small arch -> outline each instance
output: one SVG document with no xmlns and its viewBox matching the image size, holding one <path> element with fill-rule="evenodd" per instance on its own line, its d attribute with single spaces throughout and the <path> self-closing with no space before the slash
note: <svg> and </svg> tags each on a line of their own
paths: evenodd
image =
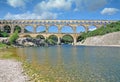
<svg viewBox="0 0 120 82">
<path fill-rule="evenodd" d="M 51 35 L 47 38 L 50 39 L 51 39 L 55 41 L 56 42 L 58 42 L 58 37 L 55 35 Z"/>
<path fill-rule="evenodd" d="M 37 34 L 38 33 L 42 33 L 46 32 L 46 27 L 44 26 L 38 26 L 36 29 Z"/>
<path fill-rule="evenodd" d="M 61 33 L 73 33 L 73 28 L 70 26 L 63 26 L 61 29 Z"/>
<path fill-rule="evenodd" d="M 48 29 L 48 32 L 51 33 L 58 33 L 58 27 L 53 25 L 54 26 L 50 26 Z"/>
<path fill-rule="evenodd" d="M 88 29 L 89 31 L 93 31 L 97 29 L 97 27 L 93 25 L 89 26 Z"/>
<path fill-rule="evenodd" d="M 4 28 L 4 32 L 9 33 L 11 33 L 11 27 L 8 25 L 6 25 L 2 28 Z"/>
<path fill-rule="evenodd" d="M 17 29 L 18 33 L 21 33 L 21 27 L 17 25 L 14 27 L 14 33 Z"/>
<path fill-rule="evenodd" d="M 74 42 L 74 38 L 70 35 L 64 35 L 61 39 L 61 43 L 68 44 L 70 44 Z"/>
<path fill-rule="evenodd" d="M 37 35 L 36 38 L 40 39 L 44 39 L 46 38 L 42 35 Z"/>
<path fill-rule="evenodd" d="M 77 26 L 76 29 L 76 33 L 81 33 L 86 31 L 84 30 L 86 30 L 84 26 Z"/>
<path fill-rule="evenodd" d="M 23 29 L 25 29 L 25 33 L 33 33 L 34 29 L 32 26 L 27 26 Z"/>
<path fill-rule="evenodd" d="M 49 39 L 47 40 L 49 44 L 55 44 L 53 45 L 57 44 L 58 40 L 58 37 L 55 35 L 51 35 L 47 38 Z"/>
</svg>

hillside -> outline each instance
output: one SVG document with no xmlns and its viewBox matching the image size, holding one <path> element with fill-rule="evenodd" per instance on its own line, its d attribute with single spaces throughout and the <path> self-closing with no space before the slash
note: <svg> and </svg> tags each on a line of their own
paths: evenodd
<svg viewBox="0 0 120 82">
<path fill-rule="evenodd" d="M 82 44 L 78 43 L 77 45 L 86 45 L 99 46 L 120 46 L 120 31 L 118 32 L 109 33 L 101 36 L 88 37 Z"/>
</svg>

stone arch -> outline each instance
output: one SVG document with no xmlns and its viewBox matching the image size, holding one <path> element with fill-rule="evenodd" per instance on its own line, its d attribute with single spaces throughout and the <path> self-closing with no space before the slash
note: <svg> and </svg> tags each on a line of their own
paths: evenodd
<svg viewBox="0 0 120 82">
<path fill-rule="evenodd" d="M 74 39 L 72 35 L 68 34 L 64 35 L 63 35 L 61 39 L 61 43 L 67 44 L 72 43 L 74 43 Z"/>
<path fill-rule="evenodd" d="M 19 25 L 15 25 L 14 28 L 14 33 L 17 29 L 19 34 L 20 32 L 21 34 L 22 30 L 21 27 Z"/>
<path fill-rule="evenodd" d="M 48 27 L 48 32 L 51 33 L 58 33 L 58 26 L 54 25 L 52 25 Z"/>
<path fill-rule="evenodd" d="M 44 39 L 46 38 L 42 35 L 37 35 L 36 38 Z"/>
<path fill-rule="evenodd" d="M 3 28 L 3 31 L 7 33 L 11 33 L 11 27 L 9 25 L 5 25 Z"/>
<path fill-rule="evenodd" d="M 86 31 L 86 28 L 82 25 L 80 25 L 76 27 L 76 33 L 81 33 Z"/>
<path fill-rule="evenodd" d="M 42 33 L 46 32 L 46 27 L 43 25 L 39 26 L 37 26 L 36 29 L 37 34 L 38 33 Z"/>
<path fill-rule="evenodd" d="M 63 33 L 73 33 L 74 31 L 73 27 L 68 25 L 64 25 L 66 26 L 62 26 L 60 30 L 62 34 Z"/>
<path fill-rule="evenodd" d="M 97 29 L 97 26 L 93 25 L 91 25 L 88 27 L 88 31 L 93 31 Z"/>
<path fill-rule="evenodd" d="M 49 35 L 48 38 L 49 40 L 50 38 L 56 41 L 57 43 L 58 41 L 58 36 L 56 35 Z"/>
<path fill-rule="evenodd" d="M 24 28 L 24 32 L 27 33 L 33 33 L 34 31 L 34 27 L 30 25 L 26 25 Z"/>
<path fill-rule="evenodd" d="M 55 35 L 50 35 L 48 38 L 48 43 L 51 44 L 58 44 L 58 37 Z"/>
</svg>

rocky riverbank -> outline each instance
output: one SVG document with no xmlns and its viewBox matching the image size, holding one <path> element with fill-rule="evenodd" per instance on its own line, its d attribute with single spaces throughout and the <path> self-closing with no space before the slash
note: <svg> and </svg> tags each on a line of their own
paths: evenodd
<svg viewBox="0 0 120 82">
<path fill-rule="evenodd" d="M 78 41 L 77 45 L 81 45 L 94 46 L 115 46 L 120 47 L 120 32 L 113 32 L 115 33 L 110 33 L 105 35 L 99 36 L 90 37 L 86 39 L 83 43 L 79 42 Z"/>
<path fill-rule="evenodd" d="M 28 82 L 28 78 L 27 75 L 23 74 L 23 71 L 21 62 L 18 62 L 14 60 L 0 60 L 0 82 Z"/>
<path fill-rule="evenodd" d="M 51 44 L 48 43 L 43 39 L 32 38 L 28 37 L 23 37 L 25 38 L 18 38 L 14 44 L 13 45 L 13 46 L 18 47 L 30 47 L 30 46 L 34 47 L 43 46 L 47 46 Z M 0 38 L 0 43 L 8 44 L 9 45 L 10 44 L 9 39 L 10 38 Z"/>
</svg>

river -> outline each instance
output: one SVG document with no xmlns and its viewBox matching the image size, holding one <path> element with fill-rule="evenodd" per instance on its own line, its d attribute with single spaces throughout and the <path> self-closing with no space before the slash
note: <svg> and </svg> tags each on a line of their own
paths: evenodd
<svg viewBox="0 0 120 82">
<path fill-rule="evenodd" d="M 33 63 L 31 62 L 35 62 L 38 64 L 42 67 L 44 67 L 45 68 L 41 69 L 41 73 L 44 75 L 46 74 L 54 78 L 58 78 L 62 80 L 60 81 L 65 81 L 70 80 L 67 82 L 119 82 L 120 80 L 120 47 L 96 47 L 78 46 L 73 46 L 66 45 L 62 46 L 58 46 L 44 47 L 39 47 L 21 48 L 17 48 L 16 51 L 18 55 L 25 56 L 28 62 Z"/>
</svg>

